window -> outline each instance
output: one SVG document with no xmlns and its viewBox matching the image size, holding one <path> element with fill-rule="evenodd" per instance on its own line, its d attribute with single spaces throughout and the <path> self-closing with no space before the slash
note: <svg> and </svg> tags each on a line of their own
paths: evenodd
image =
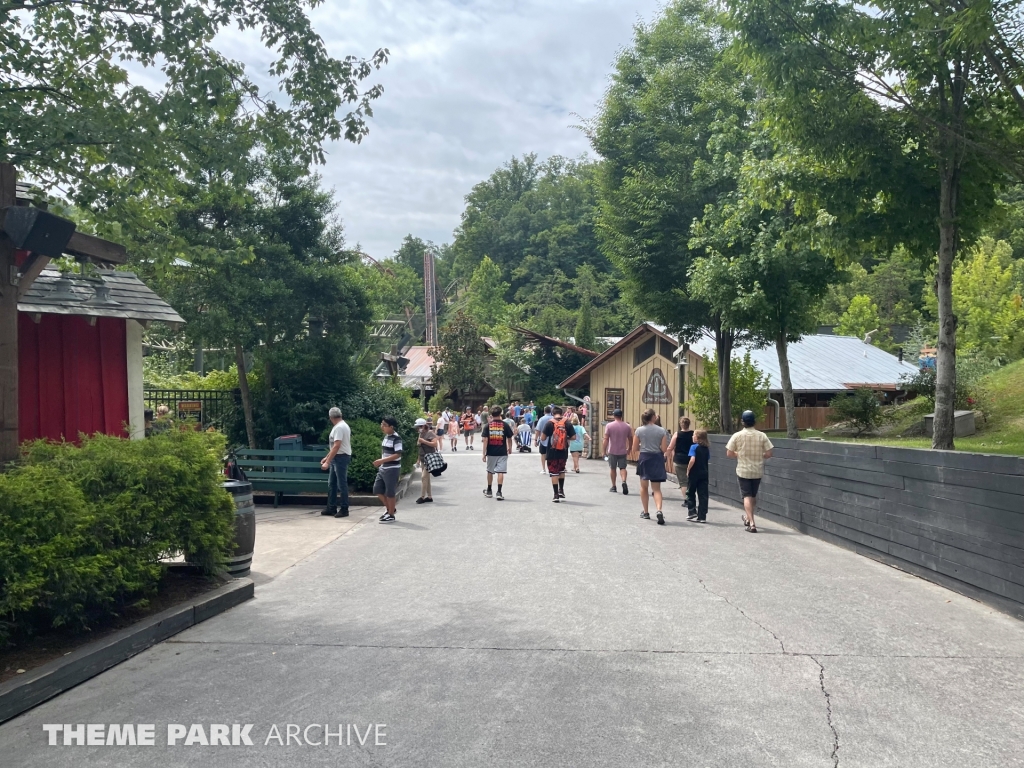
<svg viewBox="0 0 1024 768">
<path fill-rule="evenodd" d="M 656 353 L 658 337 L 652 335 L 645 341 L 634 348 L 634 367 L 638 366 L 646 360 L 652 357 Z"/>
<path fill-rule="evenodd" d="M 605 388 L 605 418 L 610 421 L 613 417 L 613 411 L 623 409 L 624 395 L 624 389 L 613 389 Z"/>
<path fill-rule="evenodd" d="M 660 356 L 669 360 L 675 360 L 674 355 L 676 346 L 666 339 L 659 337 L 660 346 L 659 349 Z"/>
</svg>

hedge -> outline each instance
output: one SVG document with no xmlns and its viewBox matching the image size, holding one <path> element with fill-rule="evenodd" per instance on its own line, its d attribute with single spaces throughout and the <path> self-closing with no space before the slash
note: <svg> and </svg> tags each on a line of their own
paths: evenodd
<svg viewBox="0 0 1024 768">
<path fill-rule="evenodd" d="M 76 631 L 88 629 L 98 621 L 143 603 L 157 591 L 162 572 L 159 560 L 184 552 L 211 572 L 221 567 L 232 546 L 234 511 L 232 497 L 221 488 L 224 441 L 219 435 L 189 431 L 170 431 L 136 442 L 102 435 L 83 439 L 81 446 L 40 441 L 24 445 L 22 461 L 0 477 L 0 644 L 64 625 Z"/>
</svg>

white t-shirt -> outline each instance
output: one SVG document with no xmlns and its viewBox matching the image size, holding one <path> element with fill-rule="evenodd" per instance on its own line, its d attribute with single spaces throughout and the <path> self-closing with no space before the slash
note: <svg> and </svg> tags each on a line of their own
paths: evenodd
<svg viewBox="0 0 1024 768">
<path fill-rule="evenodd" d="M 333 447 L 336 442 L 340 441 L 341 445 L 338 454 L 352 455 L 351 438 L 351 431 L 349 425 L 341 420 L 338 424 L 334 425 L 330 433 L 330 447 Z"/>
</svg>

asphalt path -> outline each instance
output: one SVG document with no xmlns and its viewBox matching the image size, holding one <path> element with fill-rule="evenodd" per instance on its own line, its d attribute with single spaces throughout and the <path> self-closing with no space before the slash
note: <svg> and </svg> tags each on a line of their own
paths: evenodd
<svg viewBox="0 0 1024 768">
<path fill-rule="evenodd" d="M 847 766 L 915 768 L 1024 765 L 1024 624 L 951 591 L 761 519 L 757 535 L 744 533 L 737 510 L 712 503 L 708 525 L 688 524 L 675 485 L 667 487 L 666 526 L 642 520 L 635 478 L 628 497 L 610 493 L 606 464 L 592 460 L 567 479 L 567 503 L 553 504 L 536 455 L 513 455 L 503 503 L 483 497 L 484 471 L 479 451 L 448 455 L 450 470 L 434 484 L 435 504 L 400 503 L 397 524 L 380 524 L 372 517 L 258 588 L 255 599 L 193 628 L 0 727 L 0 766 L 13 766 L 416 766 Z M 44 724 L 153 724 L 156 746 L 64 746 L 59 732 L 49 747 Z M 207 741 L 213 724 L 248 726 L 252 746 L 205 746 L 198 731 L 167 745 L 168 725 L 200 726 Z M 336 735 L 322 746 L 325 722 Z"/>
</svg>

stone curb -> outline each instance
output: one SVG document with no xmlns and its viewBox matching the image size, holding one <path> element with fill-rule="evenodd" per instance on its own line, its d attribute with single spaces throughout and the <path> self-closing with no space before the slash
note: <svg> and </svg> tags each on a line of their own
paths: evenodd
<svg viewBox="0 0 1024 768">
<path fill-rule="evenodd" d="M 176 606 L 142 620 L 132 626 L 82 647 L 66 656 L 48 663 L 36 669 L 0 684 L 0 724 L 89 679 L 182 631 L 254 597 L 254 582 L 246 578 L 236 579 L 183 605 Z"/>
</svg>

